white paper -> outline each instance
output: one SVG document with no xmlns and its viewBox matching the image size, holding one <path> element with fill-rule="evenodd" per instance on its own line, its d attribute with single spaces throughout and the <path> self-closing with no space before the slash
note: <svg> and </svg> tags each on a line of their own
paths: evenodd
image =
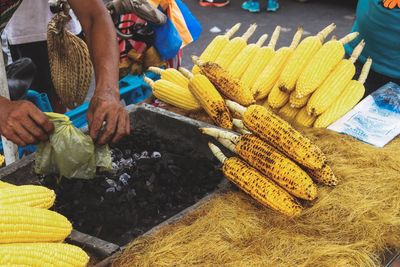
<svg viewBox="0 0 400 267">
<path fill-rule="evenodd" d="M 400 86 L 394 83 L 388 83 L 364 99 L 349 112 L 340 119 L 328 127 L 328 129 L 338 132 L 350 135 L 360 140 L 378 147 L 383 147 L 398 135 L 400 134 Z"/>
</svg>

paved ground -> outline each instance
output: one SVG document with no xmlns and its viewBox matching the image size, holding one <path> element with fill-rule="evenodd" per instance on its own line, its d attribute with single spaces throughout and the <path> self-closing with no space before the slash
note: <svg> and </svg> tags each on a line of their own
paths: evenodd
<svg viewBox="0 0 400 267">
<path fill-rule="evenodd" d="M 357 0 L 313 0 L 307 3 L 299 3 L 294 0 L 279 0 L 281 7 L 276 13 L 264 12 L 253 14 L 245 11 L 240 8 L 241 0 L 232 0 L 228 6 L 221 8 L 200 7 L 195 0 L 186 0 L 185 2 L 202 24 L 203 28 L 203 32 L 199 40 L 184 49 L 184 54 L 183 65 L 187 66 L 191 65 L 190 58 L 192 54 L 199 55 L 216 34 L 209 31 L 214 25 L 223 31 L 240 21 L 243 25 L 238 33 L 239 34 L 243 33 L 250 23 L 258 23 L 258 28 L 256 34 L 249 40 L 254 43 L 260 35 L 264 33 L 271 34 L 276 26 L 280 25 L 284 28 L 278 43 L 278 47 L 285 46 L 289 44 L 297 27 L 302 26 L 308 34 L 315 34 L 325 26 L 333 22 L 337 25 L 335 33 L 339 38 L 349 32 L 353 23 L 356 4 Z M 260 2 L 265 5 L 266 0 Z"/>
</svg>

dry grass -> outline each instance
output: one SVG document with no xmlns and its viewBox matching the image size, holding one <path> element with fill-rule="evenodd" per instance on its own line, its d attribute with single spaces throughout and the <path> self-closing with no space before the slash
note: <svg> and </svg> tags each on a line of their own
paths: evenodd
<svg viewBox="0 0 400 267">
<path fill-rule="evenodd" d="M 137 239 L 114 261 L 114 266 L 189 266 L 193 265 L 210 266 L 326 266 L 380 266 L 380 256 L 387 247 L 400 248 L 400 140 L 398 139 L 383 149 L 377 149 L 344 136 L 322 130 L 308 129 L 306 134 L 324 149 L 336 175 L 340 178 L 340 184 L 334 188 L 321 187 L 318 199 L 299 218 L 289 219 L 257 204 L 244 194 L 234 190 L 219 195 L 175 224 L 166 227 L 150 236 Z"/>
</svg>

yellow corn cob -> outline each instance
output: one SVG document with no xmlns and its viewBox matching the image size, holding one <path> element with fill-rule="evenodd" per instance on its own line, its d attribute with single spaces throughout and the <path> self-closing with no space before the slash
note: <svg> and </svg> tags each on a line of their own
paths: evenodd
<svg viewBox="0 0 400 267">
<path fill-rule="evenodd" d="M 316 181 L 322 184 L 330 186 L 334 186 L 337 185 L 338 181 L 332 170 L 329 165 L 325 164 L 324 165 L 321 169 L 313 170 L 307 170 L 307 173 Z"/>
<path fill-rule="evenodd" d="M 316 35 L 308 37 L 301 41 L 297 48 L 294 50 L 293 54 L 288 61 L 281 74 L 278 80 L 278 86 L 282 91 L 289 92 L 294 90 L 297 80 L 304 69 L 313 57 L 321 47 L 325 39 L 337 26 L 333 23 L 325 28 Z"/>
<path fill-rule="evenodd" d="M 311 94 L 301 98 L 297 98 L 295 95 L 295 92 L 292 92 L 290 95 L 289 102 L 291 106 L 291 107 L 296 108 L 300 108 L 304 107 L 307 103 L 309 99 L 311 96 Z"/>
<path fill-rule="evenodd" d="M 275 47 L 279 37 L 281 29 L 281 27 L 277 26 L 274 31 L 270 40 L 269 44 L 265 47 L 261 47 L 254 57 L 254 62 L 247 67 L 247 69 L 244 73 L 241 78 L 241 82 L 244 88 L 251 89 L 258 78 L 275 53 Z"/>
<path fill-rule="evenodd" d="M 158 80 L 154 82 L 154 81 L 146 77 L 144 79 L 146 83 L 147 83 L 152 87 L 153 91 L 153 95 L 159 99 L 167 103 L 182 109 L 190 111 L 193 111 L 201 109 L 201 105 L 200 104 L 188 88 L 185 88 L 173 83 L 166 80 Z"/>
<path fill-rule="evenodd" d="M 362 40 L 358 46 L 354 50 L 350 58 L 351 59 L 342 59 L 339 63 L 323 83 L 312 95 L 309 100 L 307 104 L 307 112 L 312 115 L 319 115 L 328 109 L 334 102 L 339 96 L 343 91 L 348 83 L 353 77 L 355 73 L 355 68 L 354 63 L 357 59 L 361 53 L 366 43 Z"/>
<path fill-rule="evenodd" d="M 9 243 L 18 243 L 41 242 L 54 242 L 63 241 L 70 233 L 72 229 L 71 223 L 63 216 L 55 212 L 44 209 L 21 206 L 15 205 L 17 206 L 0 206 L 0 244 Z"/>
<path fill-rule="evenodd" d="M 14 187 L 15 185 L 5 182 L 0 181 L 0 189 L 3 188 L 5 188 Z"/>
<path fill-rule="evenodd" d="M 251 90 L 255 96 L 256 100 L 264 99 L 269 93 L 274 85 L 277 81 L 286 63 L 292 54 L 294 50 L 300 41 L 304 30 L 300 27 L 297 31 L 290 46 L 288 47 L 283 47 L 278 50 L 273 57 L 266 66 L 258 79 L 254 84 Z"/>
<path fill-rule="evenodd" d="M 161 79 L 171 82 L 184 88 L 188 88 L 189 80 L 181 73 L 177 70 L 173 68 L 163 69 L 156 67 L 149 67 L 148 70 L 157 74 L 161 76 Z"/>
<path fill-rule="evenodd" d="M 56 196 L 54 191 L 42 186 L 28 185 L 24 185 L 22 186 L 10 186 L 0 189 L 0 205 L 20 205 L 32 207 L 43 208 L 47 209 L 53 206 Z"/>
<path fill-rule="evenodd" d="M 243 74 L 248 67 L 252 62 L 254 59 L 254 57 L 261 48 L 261 47 L 264 43 L 268 37 L 268 35 L 264 33 L 255 44 L 250 44 L 245 47 L 232 62 L 227 69 L 230 74 L 234 77 L 240 79 Z"/>
<path fill-rule="evenodd" d="M 226 178 L 235 184 L 241 189 L 261 204 L 288 216 L 299 216 L 302 210 L 302 208 L 290 194 L 253 168 L 249 166 L 246 162 L 236 157 L 226 158 L 219 148 L 209 142 L 209 146 L 213 153 L 223 164 L 222 170 Z"/>
<path fill-rule="evenodd" d="M 178 69 L 190 80 L 189 84 L 189 88 L 192 93 L 198 100 L 206 112 L 215 123 L 222 128 L 233 129 L 232 118 L 223 98 L 211 82 L 205 76 L 201 74 L 197 74 L 193 75 L 191 72 L 183 68 Z"/>
<path fill-rule="evenodd" d="M 295 118 L 295 122 L 300 125 L 306 127 L 312 127 L 316 119 L 316 116 L 310 115 L 307 112 L 306 107 L 303 107 L 297 114 Z"/>
<path fill-rule="evenodd" d="M 322 167 L 326 160 L 326 158 L 322 151 L 307 138 L 297 131 L 285 121 L 264 107 L 257 105 L 252 105 L 246 108 L 234 102 L 227 100 L 226 102 L 228 107 L 231 111 L 236 112 L 242 116 L 244 125 L 252 132 L 278 149 L 296 162 L 311 169 L 318 169 Z"/>
<path fill-rule="evenodd" d="M 319 116 L 315 122 L 314 127 L 319 128 L 325 128 L 340 118 L 353 108 L 357 103 L 361 100 L 365 93 L 365 89 L 364 84 L 366 80 L 373 60 L 369 58 L 364 65 L 358 81 L 354 80 L 350 81 L 346 86 L 344 90 L 335 102 L 323 113 Z"/>
<path fill-rule="evenodd" d="M 279 115 L 284 119 L 289 122 L 291 122 L 295 117 L 299 111 L 301 109 L 297 108 L 291 107 L 290 103 L 288 103 L 282 107 L 278 112 Z"/>
<path fill-rule="evenodd" d="M 4 163 L 5 162 L 5 158 L 1 153 L 0 155 L 0 168 Z"/>
<path fill-rule="evenodd" d="M 229 42 L 229 40 L 239 29 L 241 25 L 241 23 L 237 23 L 229 30 L 225 33 L 226 34 L 216 36 L 210 43 L 199 57 L 200 59 L 201 60 L 205 62 L 210 61 L 215 61 L 220 53 Z M 197 74 L 201 71 L 200 70 L 198 66 L 194 65 L 192 69 L 193 74 Z"/>
<path fill-rule="evenodd" d="M 285 105 L 288 101 L 290 96 L 289 93 L 284 92 L 279 89 L 278 84 L 275 84 L 268 96 L 267 99 L 263 105 L 265 106 L 267 105 L 274 109 L 280 108 Z"/>
<path fill-rule="evenodd" d="M 283 188 L 294 196 L 307 200 L 313 200 L 317 195 L 317 188 L 308 174 L 304 171 L 295 163 L 283 155 L 270 145 L 253 134 L 247 134 L 239 136 L 232 133 L 214 128 L 201 128 L 202 133 L 206 134 L 215 138 L 222 144 L 233 152 L 238 154 L 242 159 L 262 173 L 273 180 Z"/>
<path fill-rule="evenodd" d="M 296 97 L 300 98 L 310 94 L 316 90 L 323 82 L 334 68 L 344 56 L 345 53 L 343 45 L 351 41 L 359 35 L 355 32 L 349 34 L 343 38 L 339 40 L 331 40 L 325 43 L 313 57 L 305 68 L 300 75 L 296 84 Z"/>
<path fill-rule="evenodd" d="M 240 37 L 236 37 L 229 41 L 229 42 L 224 48 L 218 56 L 215 61 L 215 63 L 216 63 L 226 70 L 233 61 L 242 50 L 247 46 L 247 42 L 250 37 L 252 36 L 255 31 L 257 27 L 258 26 L 254 24 L 249 27 L 249 29 Z"/>
<path fill-rule="evenodd" d="M 199 66 L 202 72 L 214 85 L 218 90 L 221 93 L 228 98 L 233 100 L 243 105 L 247 106 L 254 103 L 255 101 L 251 93 L 247 88 L 243 88 L 239 80 L 233 77 L 225 70 L 222 67 L 215 63 L 209 62 L 204 63 L 199 60 L 195 57 L 193 57 L 193 61 Z"/>
<path fill-rule="evenodd" d="M 26 244 L 10 244 L 0 245 L 0 265 L 5 266 L 44 267 L 82 267 L 87 266 L 90 257 L 79 247 L 67 244 L 55 243 L 28 243 Z"/>
</svg>

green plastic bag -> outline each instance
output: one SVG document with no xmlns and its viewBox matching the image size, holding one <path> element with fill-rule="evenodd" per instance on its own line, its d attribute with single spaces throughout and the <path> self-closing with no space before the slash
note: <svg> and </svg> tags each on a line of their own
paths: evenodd
<svg viewBox="0 0 400 267">
<path fill-rule="evenodd" d="M 111 152 L 107 145 L 96 147 L 93 143 L 92 139 L 74 126 L 66 115 L 54 113 L 45 113 L 54 125 L 55 130 L 47 142 L 41 142 L 37 147 L 34 170 L 38 174 L 58 174 L 63 177 L 70 178 L 91 179 L 95 177 L 96 171 L 96 167 L 100 167 L 104 170 L 112 170 L 112 165 Z"/>
</svg>

